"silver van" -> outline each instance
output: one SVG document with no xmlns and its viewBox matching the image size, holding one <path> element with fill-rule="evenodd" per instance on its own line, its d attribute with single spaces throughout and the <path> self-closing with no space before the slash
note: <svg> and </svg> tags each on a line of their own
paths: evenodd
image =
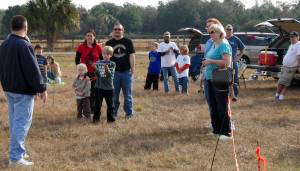
<svg viewBox="0 0 300 171">
<path fill-rule="evenodd" d="M 244 63 L 249 64 L 256 64 L 258 60 L 257 56 L 260 52 L 261 49 L 268 48 L 268 46 L 274 39 L 278 37 L 278 35 L 274 33 L 253 32 L 236 32 L 233 34 L 240 38 L 243 43 L 245 44 L 245 52 L 241 59 Z M 207 40 L 210 39 L 210 35 L 202 33 L 200 30 L 193 28 L 183 28 L 178 30 L 181 32 L 188 34 L 190 38 L 189 45 L 188 45 L 191 52 L 193 56 L 194 50 L 200 43 L 202 47 L 204 47 Z"/>
</svg>

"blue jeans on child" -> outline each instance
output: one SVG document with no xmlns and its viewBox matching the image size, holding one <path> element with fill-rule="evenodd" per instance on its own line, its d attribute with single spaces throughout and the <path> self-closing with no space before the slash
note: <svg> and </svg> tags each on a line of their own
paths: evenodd
<svg viewBox="0 0 300 171">
<path fill-rule="evenodd" d="M 9 151 L 11 161 L 17 161 L 21 159 L 26 152 L 25 145 L 25 140 L 26 138 L 32 122 L 32 118 L 34 103 L 34 96 L 30 95 L 26 95 L 13 93 L 9 92 L 5 92 L 5 95 L 7 99 L 8 103 L 9 122 L 10 134 L 10 147 Z"/>
<path fill-rule="evenodd" d="M 170 71 L 173 78 L 174 83 L 176 92 L 179 92 L 179 85 L 177 77 L 177 73 L 176 72 L 175 67 L 162 67 L 163 74 L 164 90 L 165 92 L 169 92 L 168 77 L 168 75 L 169 71 Z"/>
<path fill-rule="evenodd" d="M 181 92 L 183 93 L 187 93 L 188 91 L 187 92 L 188 88 L 188 84 L 189 80 L 188 77 L 180 77 L 182 78 L 178 78 L 179 82 L 179 84 L 181 87 Z"/>
<path fill-rule="evenodd" d="M 119 96 L 121 89 L 124 97 L 124 105 L 123 107 L 126 114 L 126 116 L 130 117 L 134 114 L 133 107 L 132 86 L 133 77 L 129 70 L 121 72 L 117 71 L 116 71 L 114 75 L 114 81 L 113 79 L 114 89 L 114 110 L 113 114 L 116 118 L 118 114 L 118 110 L 120 105 Z"/>
</svg>

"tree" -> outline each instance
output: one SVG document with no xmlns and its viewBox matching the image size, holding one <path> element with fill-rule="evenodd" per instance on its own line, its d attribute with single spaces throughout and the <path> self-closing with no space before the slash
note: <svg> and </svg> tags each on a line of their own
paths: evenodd
<svg viewBox="0 0 300 171">
<path fill-rule="evenodd" d="M 111 3 L 100 3 L 92 8 L 90 11 L 90 17 L 88 22 L 90 27 L 91 28 L 95 29 L 97 33 L 104 34 L 109 34 L 111 31 L 114 24 L 118 22 L 118 20 L 116 17 L 120 11 L 121 7 L 115 5 Z"/>
<path fill-rule="evenodd" d="M 53 44 L 56 40 L 58 34 L 74 30 L 79 28 L 80 17 L 75 5 L 71 3 L 71 0 L 30 0 L 26 5 L 26 15 L 29 21 L 29 25 L 32 30 L 37 33 L 45 35 L 47 42 L 47 48 L 49 51 L 53 51 Z"/>
<path fill-rule="evenodd" d="M 15 6 L 9 7 L 5 12 L 3 15 L 1 23 L 1 35 L 6 36 L 9 32 L 10 34 L 11 19 L 14 17 L 12 16 L 18 15 L 22 15 L 24 12 L 24 8 L 25 10 L 24 6 L 21 6 L 17 5 Z"/>
</svg>

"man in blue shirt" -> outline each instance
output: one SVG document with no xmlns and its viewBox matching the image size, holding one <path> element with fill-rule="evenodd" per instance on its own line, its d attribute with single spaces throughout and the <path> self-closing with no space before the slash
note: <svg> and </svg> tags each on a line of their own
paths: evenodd
<svg viewBox="0 0 300 171">
<path fill-rule="evenodd" d="M 233 91 L 234 91 L 232 100 L 235 101 L 237 101 L 238 91 L 238 81 L 239 83 L 238 76 L 238 63 L 237 63 L 243 55 L 245 49 L 245 45 L 243 43 L 237 36 L 233 35 L 233 26 L 229 24 L 225 27 L 226 31 L 226 38 L 231 46 L 232 50 L 232 55 L 233 67 L 235 71 L 234 74 L 234 78 Z M 237 52 L 239 49 L 239 54 L 237 54 Z"/>
</svg>

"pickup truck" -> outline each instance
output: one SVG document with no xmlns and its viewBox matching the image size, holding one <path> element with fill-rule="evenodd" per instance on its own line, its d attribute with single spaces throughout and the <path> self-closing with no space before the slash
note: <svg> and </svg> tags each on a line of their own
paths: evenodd
<svg viewBox="0 0 300 171">
<path fill-rule="evenodd" d="M 272 77 L 276 79 L 278 79 L 281 70 L 282 62 L 284 55 L 285 55 L 290 44 L 289 37 L 289 33 L 292 31 L 296 31 L 300 33 L 300 23 L 298 20 L 291 18 L 279 18 L 277 19 L 271 19 L 258 24 L 255 27 L 260 30 L 265 29 L 266 29 L 273 32 L 278 34 L 279 35 L 276 39 L 272 41 L 268 47 L 269 48 L 262 49 L 261 52 L 262 54 L 266 53 L 267 54 L 275 54 L 277 57 L 277 61 L 275 65 L 264 65 L 256 64 L 248 65 L 247 68 L 253 69 L 257 69 L 257 75 L 260 76 Z M 297 73 L 294 78 L 296 80 L 300 80 L 300 73 Z"/>
</svg>

